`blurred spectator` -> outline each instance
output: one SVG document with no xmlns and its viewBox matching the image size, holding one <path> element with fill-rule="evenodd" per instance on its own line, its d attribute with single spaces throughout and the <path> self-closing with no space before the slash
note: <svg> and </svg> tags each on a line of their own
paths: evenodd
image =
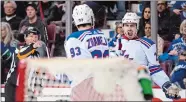
<svg viewBox="0 0 186 102">
<path fill-rule="evenodd" d="M 186 51 L 185 51 L 180 55 L 179 56 L 179 60 L 171 74 L 171 78 L 170 76 L 171 82 L 176 83 L 183 89 L 186 89 L 186 83 L 185 85 L 186 81 Z"/>
<path fill-rule="evenodd" d="M 57 21 L 61 20 L 62 17 L 65 11 L 63 11 L 64 1 L 62 2 L 46 1 L 39 1 L 39 10 L 37 11 L 40 11 L 40 15 L 43 20 L 44 20 L 46 24 L 50 24 L 51 21 Z"/>
<path fill-rule="evenodd" d="M 182 22 L 180 26 L 180 33 L 184 35 L 186 34 L 186 19 L 183 21 Z"/>
<path fill-rule="evenodd" d="M 14 38 L 10 25 L 6 22 L 1 22 L 1 29 L 0 27 L 1 31 L 1 43 L 2 43 L 4 44 L 0 46 L 5 46 L 11 53 L 15 53 L 14 52 L 18 44 L 18 41 L 15 39 Z M 2 81 L 0 82 L 4 83 L 9 69 L 10 69 L 10 67 L 12 59 L 10 58 L 8 59 L 1 59 L 1 69 Z"/>
<path fill-rule="evenodd" d="M 26 1 L 17 1 L 15 0 L 16 4 L 17 4 L 16 15 L 24 19 L 26 16 L 26 11 L 25 13 L 26 6 L 28 3 L 28 1 L 24 0 Z"/>
<path fill-rule="evenodd" d="M 35 27 L 40 31 L 41 35 L 41 40 L 46 43 L 47 43 L 48 38 L 45 24 L 44 24 L 40 18 L 36 15 L 37 10 L 37 6 L 33 3 L 29 3 L 26 8 L 27 17 L 23 20 L 21 22 L 19 28 L 20 33 L 25 33 L 23 32 L 27 29 L 26 28 L 30 26 Z"/>
<path fill-rule="evenodd" d="M 168 51 L 164 53 L 164 54 L 159 57 L 160 61 L 172 60 L 176 63 L 178 59 L 178 55 L 179 55 L 184 51 L 186 51 L 186 20 L 185 20 L 181 23 L 180 28 L 180 32 L 182 35 L 182 37 L 175 40 L 172 41 L 174 42 L 172 42 L 170 47 L 169 47 Z"/>
<path fill-rule="evenodd" d="M 12 54 L 8 48 L 8 46 L 7 48 L 3 42 L 1 42 L 1 59 L 4 60 L 9 60 L 11 58 Z M 0 72 L 2 73 L 2 71 Z M 2 75 L 3 74 L 1 74 L 1 75 Z"/>
<path fill-rule="evenodd" d="M 138 13 L 137 11 L 138 16 L 142 16 L 143 10 L 145 7 L 150 7 L 150 1 L 139 1 L 139 8 Z"/>
<path fill-rule="evenodd" d="M 173 12 L 178 15 L 180 15 L 182 22 L 185 18 L 186 20 L 186 1 L 175 1 L 171 4 L 174 5 L 170 8 L 172 12 Z"/>
<path fill-rule="evenodd" d="M 4 64 L 4 60 L 5 61 L 11 60 L 12 56 L 12 54 L 8 48 L 8 47 L 5 46 L 3 42 L 1 42 L 1 84 L 5 84 L 4 83 L 6 79 L 6 78 L 9 68 L 5 68 Z"/>
<path fill-rule="evenodd" d="M 116 4 L 117 8 L 117 14 L 116 18 L 117 20 L 121 20 L 126 12 L 125 7 L 125 1 L 117 1 L 117 6 Z"/>
<path fill-rule="evenodd" d="M 64 48 L 65 34 L 65 26 L 67 17 L 66 14 L 66 5 L 65 1 L 55 1 L 53 4 L 53 13 L 51 10 L 51 15 L 55 15 L 56 16 L 52 16 L 55 18 L 51 20 L 50 23 L 51 24 L 55 24 L 56 26 L 56 32 L 55 30 L 56 34 L 55 46 L 54 55 L 52 56 L 61 56 L 65 57 L 66 55 Z M 57 19 L 56 17 L 57 15 Z"/>
<path fill-rule="evenodd" d="M 144 26 L 144 32 L 145 36 L 143 37 L 150 39 L 151 39 L 151 26 L 150 22 L 146 22 Z"/>
<path fill-rule="evenodd" d="M 117 25 L 116 23 L 116 30 L 115 28 L 116 34 L 114 38 L 112 38 L 112 39 L 109 43 L 110 48 L 111 47 L 115 47 L 116 45 L 117 40 L 121 38 L 124 32 L 123 31 L 122 26 L 123 28 L 122 23 L 118 23 Z M 120 41 L 121 41 L 121 40 L 120 39 Z M 119 42 L 119 44 L 120 44 L 120 43 Z"/>
<path fill-rule="evenodd" d="M 104 26 L 106 22 L 106 8 L 98 3 L 98 2 L 91 1 L 87 1 L 83 3 L 86 4 L 92 9 L 95 16 L 95 28 L 97 28 L 102 29 Z"/>
<path fill-rule="evenodd" d="M 18 30 L 19 29 L 19 25 L 22 19 L 20 17 L 16 16 L 16 12 L 17 4 L 16 5 L 15 1 L 9 0 L 11 1 L 4 1 L 4 6 L 3 4 L 4 7 L 5 17 L 2 18 L 1 21 L 8 22 L 10 25 L 13 31 L 14 30 Z"/>
<path fill-rule="evenodd" d="M 123 26 L 121 22 L 117 22 L 116 25 L 116 29 L 115 30 L 116 34 L 111 40 L 110 42 L 109 40 L 109 46 L 110 50 L 109 55 L 111 57 L 115 57 L 119 55 L 120 55 L 121 51 L 120 53 L 122 45 L 121 42 L 122 37 L 124 33 L 123 30 L 122 26 L 123 28 Z"/>
<path fill-rule="evenodd" d="M 104 6 L 106 7 L 107 15 L 107 20 L 116 20 L 116 16 L 118 16 L 114 13 L 118 10 L 114 10 L 117 8 L 115 8 L 117 3 L 117 1 L 93 1 L 102 6 Z"/>
<path fill-rule="evenodd" d="M 167 2 L 165 1 L 158 1 L 157 9 L 158 11 L 158 33 L 160 36 L 161 37 L 166 41 L 170 41 L 171 42 L 174 38 L 174 34 L 180 33 L 179 32 L 179 26 L 181 22 L 181 21 L 180 17 L 172 12 L 170 12 L 169 8 L 168 10 Z"/>
<path fill-rule="evenodd" d="M 7 22 L 1 22 L 1 40 L 5 45 L 5 46 L 9 47 L 10 51 L 13 52 L 14 52 L 14 51 L 17 46 L 19 42 L 18 40 L 14 39 L 14 36 L 10 26 Z"/>
<path fill-rule="evenodd" d="M 150 6 L 146 6 L 146 8 L 145 6 L 142 12 L 142 17 L 140 18 L 139 27 L 140 28 L 138 32 L 138 37 L 143 37 L 145 34 L 144 29 L 145 23 L 150 22 L 151 13 L 150 8 Z"/>
<path fill-rule="evenodd" d="M 157 41 L 158 39 L 157 45 L 158 51 L 157 55 L 159 56 L 160 55 L 163 53 L 164 41 L 159 35 L 158 33 L 157 35 Z M 151 26 L 150 22 L 146 22 L 145 25 L 144 29 L 145 33 L 145 36 L 143 37 L 150 39 L 151 39 Z"/>
</svg>

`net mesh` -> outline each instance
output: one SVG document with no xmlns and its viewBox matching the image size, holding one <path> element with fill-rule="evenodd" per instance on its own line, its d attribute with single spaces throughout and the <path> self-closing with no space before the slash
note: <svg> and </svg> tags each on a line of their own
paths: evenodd
<svg viewBox="0 0 186 102">
<path fill-rule="evenodd" d="M 18 82 L 18 86 L 16 92 L 16 101 L 39 101 L 38 98 L 46 98 L 46 96 L 47 91 L 43 91 L 47 88 L 63 88 L 68 87 L 72 83 L 66 75 L 66 74 L 71 76 L 75 84 L 69 94 L 65 96 L 70 98 L 65 100 L 61 97 L 64 97 L 64 94 L 60 95 L 63 90 L 53 91 L 53 95 L 48 95 L 47 97 L 56 98 L 50 101 L 62 100 L 63 101 L 71 101 L 69 100 L 76 101 L 120 101 L 143 100 L 142 96 L 140 92 L 140 87 L 137 78 L 137 73 L 136 69 L 137 65 L 121 58 L 111 59 L 86 59 L 81 60 L 63 59 L 31 59 L 22 61 L 19 63 L 18 74 L 19 79 Z M 58 73 L 66 73 L 63 78 L 63 80 L 59 80 L 54 76 Z M 91 74 L 92 76 L 86 77 Z M 135 94 L 135 98 L 133 97 Z"/>
</svg>

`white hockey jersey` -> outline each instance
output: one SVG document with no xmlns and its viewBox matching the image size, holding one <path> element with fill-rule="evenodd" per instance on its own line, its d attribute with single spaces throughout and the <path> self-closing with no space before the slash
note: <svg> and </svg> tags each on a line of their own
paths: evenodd
<svg viewBox="0 0 186 102">
<path fill-rule="evenodd" d="M 67 39 L 65 46 L 66 53 L 68 58 L 99 58 L 108 57 L 109 55 L 109 49 L 107 40 L 103 33 L 100 30 L 96 29 L 88 29 L 90 30 L 85 30 L 72 33 Z"/>
<path fill-rule="evenodd" d="M 156 49 L 156 45 L 152 40 L 145 38 L 141 38 L 132 40 L 128 40 L 126 37 L 122 37 L 124 38 L 121 40 L 122 47 L 120 53 L 121 56 L 125 56 L 123 57 L 130 59 L 128 60 L 133 60 L 139 64 L 147 67 L 151 76 L 153 81 L 158 85 L 161 87 L 165 82 L 169 81 L 169 79 L 167 75 L 165 73 L 160 66 L 160 65 L 157 59 Z"/>
<path fill-rule="evenodd" d="M 65 47 L 67 58 L 79 59 L 80 58 L 101 58 L 108 57 L 109 55 L 109 49 L 107 40 L 103 33 L 99 30 L 95 29 L 88 29 L 90 30 L 86 30 L 75 32 L 69 35 L 69 36 L 66 41 L 65 46 Z M 91 77 L 94 75 L 91 73 L 83 72 L 82 70 L 81 74 L 77 73 L 74 72 L 73 75 L 71 75 L 67 74 L 72 82 L 71 87 L 73 87 L 75 86 L 87 78 Z"/>
</svg>

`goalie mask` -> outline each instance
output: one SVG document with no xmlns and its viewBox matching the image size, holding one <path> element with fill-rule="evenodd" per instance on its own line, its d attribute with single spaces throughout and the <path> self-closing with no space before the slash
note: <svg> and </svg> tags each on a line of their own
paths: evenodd
<svg viewBox="0 0 186 102">
<path fill-rule="evenodd" d="M 137 32 L 139 25 L 139 18 L 136 13 L 128 12 L 130 13 L 126 13 L 123 18 L 122 20 L 124 33 L 127 38 L 130 39 L 135 39 L 133 38 L 137 37 Z"/>
<path fill-rule="evenodd" d="M 84 24 L 91 24 L 93 27 L 94 25 L 95 20 L 94 15 L 92 9 L 87 5 L 85 4 L 81 4 L 83 5 L 78 5 L 74 7 L 72 16 L 74 20 L 74 22 L 76 26 Z"/>
</svg>

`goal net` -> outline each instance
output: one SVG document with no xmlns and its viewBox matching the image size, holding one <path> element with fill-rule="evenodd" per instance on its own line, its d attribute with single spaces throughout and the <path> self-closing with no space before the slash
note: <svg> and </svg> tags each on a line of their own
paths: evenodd
<svg viewBox="0 0 186 102">
<path fill-rule="evenodd" d="M 138 65 L 126 59 L 120 58 L 93 59 L 77 59 L 55 58 L 50 59 L 29 59 L 20 61 L 18 67 L 18 86 L 16 90 L 16 101 L 36 101 L 40 98 L 45 98 L 44 93 L 44 89 L 47 87 L 60 88 L 65 86 L 63 85 L 69 85 L 71 82 L 71 91 L 69 95 L 69 101 L 144 101 L 143 95 L 141 93 L 141 88 L 138 82 L 137 75 L 137 69 Z M 60 80 L 56 79 L 55 75 L 60 73 L 64 73 L 71 78 L 72 81 L 67 80 L 63 82 Z M 52 95 L 51 97 L 58 97 L 58 95 Z M 54 91 L 55 94 L 58 91 Z M 55 101 L 57 100 L 52 100 Z"/>
</svg>

